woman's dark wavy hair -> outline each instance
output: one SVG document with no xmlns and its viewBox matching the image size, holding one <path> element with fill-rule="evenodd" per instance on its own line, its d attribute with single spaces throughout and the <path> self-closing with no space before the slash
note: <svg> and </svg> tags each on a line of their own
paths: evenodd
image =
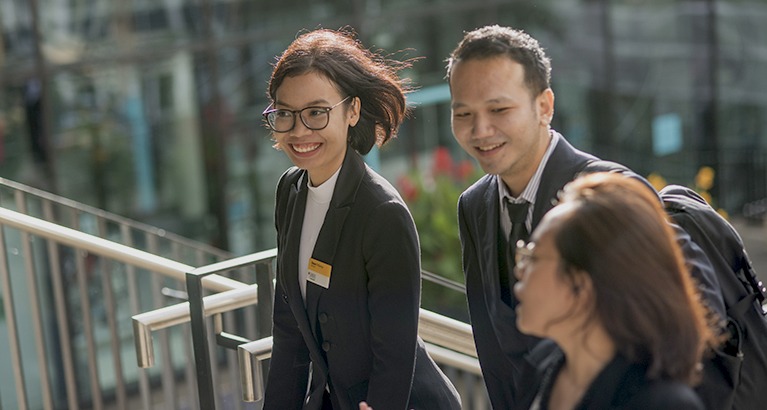
<svg viewBox="0 0 767 410">
<path fill-rule="evenodd" d="M 339 30 L 319 29 L 299 35 L 283 53 L 274 66 L 268 88 L 268 95 L 273 103 L 276 98 L 276 91 L 286 77 L 296 76 L 312 72 L 320 73 L 332 81 L 343 96 L 359 97 L 361 104 L 360 118 L 356 126 L 349 129 L 349 145 L 361 154 L 367 154 L 375 144 L 381 146 L 396 136 L 396 132 L 408 113 L 405 94 L 410 90 L 406 81 L 399 78 L 397 74 L 401 69 L 410 67 L 411 61 L 397 61 L 385 58 L 378 53 L 364 48 L 351 29 L 346 28 Z"/>
<path fill-rule="evenodd" d="M 616 345 L 618 351 L 632 361 L 647 364 L 648 377 L 679 380 L 691 383 L 697 382 L 699 377 L 699 363 L 706 348 L 717 344 L 717 333 L 714 329 L 715 318 L 705 307 L 687 269 L 680 249 L 656 194 L 640 181 L 619 174 L 595 173 L 577 179 L 566 186 L 561 197 L 562 203 L 574 203 L 574 210 L 555 234 L 555 244 L 563 260 L 565 275 L 583 271 L 590 276 L 596 298 L 592 317 L 598 317 Z"/>
</svg>

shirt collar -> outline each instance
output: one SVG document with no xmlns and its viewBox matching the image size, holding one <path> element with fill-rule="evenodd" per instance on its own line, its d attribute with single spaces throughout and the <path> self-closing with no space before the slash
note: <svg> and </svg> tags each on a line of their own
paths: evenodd
<svg viewBox="0 0 767 410">
<path fill-rule="evenodd" d="M 328 203 L 332 198 L 333 192 L 342 167 L 338 167 L 340 168 L 327 180 L 315 188 L 311 183 L 308 184 L 309 194 L 313 200 L 319 203 Z"/>
<path fill-rule="evenodd" d="M 500 201 L 503 209 L 505 209 L 505 201 L 516 203 L 526 201 L 530 203 L 532 208 L 535 203 L 535 198 L 541 181 L 541 177 L 547 163 L 561 136 L 558 132 L 550 129 L 549 133 L 551 137 L 550 142 L 534 174 L 521 194 L 517 197 L 513 197 L 502 179 L 499 175 L 495 175 L 496 180 L 498 187 Z"/>
</svg>

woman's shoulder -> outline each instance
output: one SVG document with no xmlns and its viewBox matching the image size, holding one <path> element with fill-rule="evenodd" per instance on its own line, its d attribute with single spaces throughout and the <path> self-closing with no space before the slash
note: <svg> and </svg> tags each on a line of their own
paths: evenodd
<svg viewBox="0 0 767 410">
<path fill-rule="evenodd" d="M 595 409 L 608 408 L 626 410 L 654 409 L 659 410 L 704 410 L 705 406 L 692 387 L 680 381 L 665 379 L 647 378 L 647 364 L 633 363 L 618 353 L 613 359 L 600 373 L 587 394 L 588 398 L 585 403 L 589 403 L 582 408 Z"/>
<path fill-rule="evenodd" d="M 361 196 L 360 200 L 365 200 L 380 204 L 393 202 L 402 205 L 406 204 L 405 203 L 398 191 L 391 182 L 370 168 L 366 168 L 366 172 L 361 181 L 360 188 L 357 192 L 358 197 Z"/>
<path fill-rule="evenodd" d="M 628 409 L 647 409 L 670 410 L 702 410 L 706 408 L 693 388 L 686 384 L 678 381 L 662 380 L 653 380 L 646 383 L 633 395 L 623 408 Z"/>
<path fill-rule="evenodd" d="M 286 188 L 291 185 L 296 183 L 302 174 L 302 170 L 294 166 L 287 169 L 280 177 L 278 181 L 276 189 L 276 194 L 279 196 L 281 192 L 285 192 Z"/>
</svg>

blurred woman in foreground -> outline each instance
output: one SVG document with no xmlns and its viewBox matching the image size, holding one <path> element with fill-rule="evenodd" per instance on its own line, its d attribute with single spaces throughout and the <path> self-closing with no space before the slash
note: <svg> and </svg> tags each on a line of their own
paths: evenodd
<svg viewBox="0 0 767 410">
<path fill-rule="evenodd" d="M 703 404 L 691 386 L 699 378 L 701 357 L 706 348 L 716 343 L 712 319 L 701 302 L 658 198 L 642 182 L 616 174 L 598 173 L 579 178 L 565 187 L 560 204 L 546 215 L 531 237 L 531 243 L 517 243 L 514 291 L 520 302 L 517 308 L 517 325 L 522 332 L 555 341 L 559 348 L 545 350 L 546 340 L 532 353 L 531 360 L 537 364 L 537 372 L 530 376 L 537 386 L 520 405 L 519 409 L 704 409 Z"/>
</svg>

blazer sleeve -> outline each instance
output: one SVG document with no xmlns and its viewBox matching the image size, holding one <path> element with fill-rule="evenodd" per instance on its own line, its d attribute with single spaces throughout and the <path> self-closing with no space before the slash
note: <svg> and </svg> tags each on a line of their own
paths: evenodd
<svg viewBox="0 0 767 410">
<path fill-rule="evenodd" d="M 485 386 L 493 408 L 508 408 L 514 401 L 513 377 L 517 374 L 515 367 L 509 361 L 503 351 L 494 332 L 485 301 L 486 296 L 483 290 L 477 246 L 477 238 L 472 235 L 469 225 L 469 214 L 465 200 L 462 196 L 458 202 L 458 220 L 462 257 L 462 261 L 465 278 L 471 325 Z"/>
<path fill-rule="evenodd" d="M 363 252 L 368 279 L 367 289 L 370 321 L 371 349 L 373 353 L 373 365 L 368 387 L 367 403 L 377 410 L 406 409 L 414 373 L 419 309 L 420 305 L 420 255 L 418 237 L 412 217 L 404 204 L 393 200 L 377 206 L 368 220 L 363 237 Z"/>
</svg>

